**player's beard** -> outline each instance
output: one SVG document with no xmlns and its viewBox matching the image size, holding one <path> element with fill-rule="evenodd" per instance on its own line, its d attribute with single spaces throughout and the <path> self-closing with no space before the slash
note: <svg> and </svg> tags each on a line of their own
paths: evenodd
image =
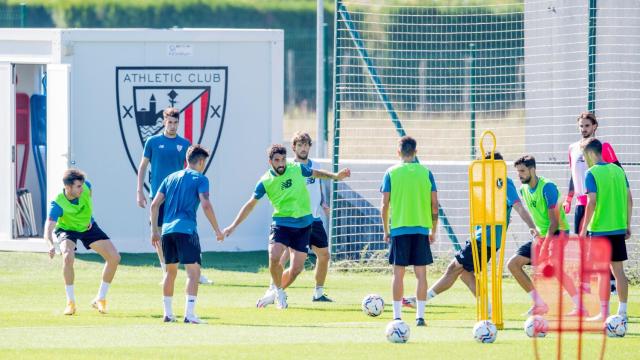
<svg viewBox="0 0 640 360">
<path fill-rule="evenodd" d="M 274 171 L 279 175 L 285 174 L 284 173 L 286 169 L 287 168 L 283 166 L 281 167 L 273 167 Z"/>
<path fill-rule="evenodd" d="M 592 132 L 588 134 L 587 134 L 583 132 L 581 133 L 583 138 L 584 139 L 585 139 L 589 138 L 594 137 L 594 133 Z"/>
<path fill-rule="evenodd" d="M 296 153 L 296 156 L 298 160 L 305 161 L 308 159 L 308 153 L 306 154 L 301 154 L 303 153 L 300 154 Z"/>
<path fill-rule="evenodd" d="M 530 175 L 529 177 L 524 179 L 522 178 L 520 178 L 521 183 L 524 184 L 529 184 L 530 182 L 532 177 Z"/>
</svg>

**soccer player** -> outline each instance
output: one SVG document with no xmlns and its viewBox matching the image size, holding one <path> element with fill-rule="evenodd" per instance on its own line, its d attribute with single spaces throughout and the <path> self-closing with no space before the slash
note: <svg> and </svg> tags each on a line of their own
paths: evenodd
<svg viewBox="0 0 640 360">
<path fill-rule="evenodd" d="M 199 324 L 206 323 L 195 314 L 195 308 L 200 276 L 201 250 L 199 239 L 197 232 L 196 212 L 200 202 L 206 216 L 215 232 L 218 241 L 223 241 L 225 235 L 220 231 L 216 218 L 213 207 L 209 199 L 209 181 L 203 174 L 209 153 L 199 145 L 193 145 L 188 148 L 186 156 L 187 162 L 187 168 L 173 173 L 166 177 L 160 185 L 151 206 L 152 245 L 156 247 L 162 247 L 166 268 L 163 285 L 164 303 L 164 322 L 176 322 L 172 307 L 172 300 L 179 262 L 184 265 L 188 277 L 186 287 L 185 323 Z M 165 208 L 163 221 L 158 221 L 160 208 L 165 203 Z M 159 226 L 162 222 L 161 232 Z"/>
<path fill-rule="evenodd" d="M 161 183 L 168 175 L 184 168 L 185 162 L 186 152 L 191 143 L 188 140 L 182 137 L 177 133 L 179 122 L 179 109 L 172 107 L 168 107 L 163 112 L 163 124 L 164 128 L 162 133 L 149 137 L 146 141 L 144 147 L 143 156 L 138 167 L 137 178 L 137 203 L 139 207 L 146 208 L 147 201 L 144 192 L 144 180 L 147 174 L 147 168 L 151 163 L 150 182 L 150 199 L 153 199 Z M 165 272 L 166 268 L 161 246 L 157 246 L 156 249 L 163 272 Z M 163 205 L 159 208 L 158 226 L 162 226 L 164 207 Z M 203 274 L 199 282 L 206 284 L 211 283 Z"/>
<path fill-rule="evenodd" d="M 51 259 L 56 255 L 52 235 L 54 231 L 60 245 L 63 261 L 63 274 L 66 290 L 67 304 L 63 314 L 72 316 L 76 311 L 76 307 L 74 291 L 74 263 L 77 240 L 81 240 L 85 248 L 94 250 L 106 261 L 102 274 L 102 281 L 97 294 L 91 305 L 104 315 L 107 311 L 106 296 L 121 258 L 114 245 L 100 228 L 93 218 L 93 209 L 91 185 L 85 178 L 85 174 L 76 169 L 69 169 L 64 172 L 62 180 L 64 187 L 62 192 L 50 203 L 48 219 L 45 226 L 45 239 L 49 247 L 49 255 Z"/>
<path fill-rule="evenodd" d="M 385 243 L 391 242 L 389 257 L 389 262 L 393 267 L 393 278 L 392 282 L 393 296 L 393 316 L 396 320 L 401 319 L 404 274 L 407 266 L 413 265 L 417 283 L 416 295 L 417 299 L 416 326 L 425 326 L 424 315 L 425 311 L 427 287 L 426 266 L 433 263 L 430 245 L 435 241 L 438 217 L 438 209 L 437 188 L 433 175 L 429 169 L 419 163 L 416 158 L 417 151 L 415 139 L 409 136 L 404 136 L 399 140 L 397 154 L 402 162 L 386 170 L 381 188 L 382 196 L 381 214 L 383 226 Z"/>
<path fill-rule="evenodd" d="M 520 193 L 532 217 L 538 232 L 545 239 L 539 238 L 542 243 L 540 255 L 546 257 L 562 245 L 561 239 L 553 239 L 561 234 L 568 234 L 569 229 L 565 214 L 559 210 L 559 192 L 556 184 L 549 180 L 536 174 L 536 165 L 535 158 L 530 155 L 525 155 L 514 162 L 521 184 Z M 510 258 L 507 264 L 508 268 L 522 288 L 531 296 L 534 304 L 525 315 L 542 315 L 548 312 L 548 306 L 543 300 L 535 289 L 529 276 L 524 272 L 523 267 L 531 264 L 533 242 L 529 241 L 520 247 L 514 256 Z M 572 280 L 565 272 L 556 275 L 571 297 L 575 307 L 567 316 L 577 316 L 586 312 L 580 306 L 580 299 Z M 554 261 L 554 256 L 549 256 L 550 261 Z M 553 267 L 557 269 L 561 267 L 557 266 Z"/>
<path fill-rule="evenodd" d="M 306 165 L 295 162 L 286 162 L 286 148 L 279 144 L 273 144 L 267 151 L 270 168 L 261 178 L 256 185 L 252 198 L 244 204 L 232 224 L 224 230 L 226 236 L 231 235 L 235 230 L 248 216 L 262 197 L 266 194 L 274 207 L 273 218 L 269 241 L 269 269 L 272 281 L 275 286 L 275 292 L 271 286 L 257 302 L 256 306 L 260 308 L 277 300 L 277 307 L 284 310 L 288 307 L 286 294 L 284 289 L 291 284 L 303 269 L 307 255 L 313 220 L 309 193 L 307 189 L 307 178 L 342 180 L 350 176 L 350 169 L 342 169 L 337 174 L 318 169 L 310 169 Z M 290 267 L 285 272 L 280 262 L 283 252 L 287 247 L 291 255 Z"/>
<path fill-rule="evenodd" d="M 588 168 L 583 155 L 581 144 L 584 139 L 595 138 L 598 122 L 595 115 L 590 112 L 582 112 L 577 120 L 578 126 L 582 139 L 574 143 L 569 146 L 569 161 L 571 173 L 569 183 L 569 190 L 563 204 L 563 207 L 566 214 L 570 213 L 572 201 L 575 194 L 577 194 L 576 204 L 574 216 L 574 233 L 579 234 L 582 226 L 585 209 L 587 202 L 587 196 L 584 183 L 586 172 Z M 602 160 L 608 163 L 613 163 L 622 168 L 622 166 L 618 160 L 614 151 L 610 144 L 606 142 L 602 142 Z M 611 292 L 616 293 L 615 278 L 611 272 Z M 587 281 L 581 285 L 587 291 L 589 291 L 589 283 Z"/>
<path fill-rule="evenodd" d="M 330 256 L 328 246 L 328 239 L 322 219 L 323 212 L 328 219 L 329 215 L 329 207 L 326 202 L 326 184 L 324 180 L 319 180 L 312 177 L 306 178 L 307 187 L 310 197 L 313 220 L 310 238 L 310 247 L 316 256 L 315 275 L 316 284 L 312 300 L 314 302 L 330 302 L 334 301 L 324 293 L 324 286 L 328 270 Z M 292 149 L 295 155 L 294 161 L 302 164 L 311 169 L 320 169 L 320 165 L 308 158 L 309 152 L 312 145 L 312 140 L 309 134 L 305 132 L 297 132 L 292 139 Z M 280 262 L 283 267 L 285 267 L 290 257 L 288 249 L 285 249 Z"/>
<path fill-rule="evenodd" d="M 448 290 L 459 277 L 475 297 L 476 293 L 473 256 L 473 249 L 470 240 L 467 240 L 464 246 L 456 253 L 454 258 L 450 263 L 442 277 L 437 280 L 434 285 L 430 287 L 427 293 L 427 301 Z M 521 218 L 527 225 L 532 235 L 538 235 L 537 230 L 534 223 L 526 209 L 521 202 L 514 184 L 512 180 L 507 177 L 507 228 L 510 221 L 511 208 L 515 209 Z M 480 253 L 482 233 L 482 229 L 478 225 L 475 232 L 475 239 Z M 498 249 L 501 247 L 502 231 L 501 226 L 496 226 L 496 244 Z M 489 261 L 491 256 L 490 244 L 488 243 L 491 235 L 490 228 L 487 227 L 487 256 L 487 261 Z M 415 307 L 416 299 L 414 298 L 403 299 L 403 306 L 411 307 Z M 498 152 L 494 152 L 494 159 L 499 160 L 503 159 L 502 155 Z M 491 155 L 489 152 L 485 155 L 485 159 L 490 159 Z"/>
<path fill-rule="evenodd" d="M 610 266 L 615 278 L 619 302 L 618 315 L 627 317 L 628 282 L 624 272 L 623 262 L 628 259 L 627 254 L 625 240 L 631 237 L 632 197 L 628 181 L 624 172 L 620 167 L 604 161 L 603 156 L 603 144 L 595 138 L 588 138 L 583 141 L 583 154 L 589 168 L 586 172 L 584 186 L 588 198 L 584 218 L 584 225 L 580 232 L 580 236 L 598 236 L 606 238 L 611 245 L 611 262 Z M 601 313 L 588 320 L 602 321 L 607 318 L 609 311 L 609 301 L 610 293 L 607 279 L 599 278 L 599 291 L 601 303 Z"/>
</svg>

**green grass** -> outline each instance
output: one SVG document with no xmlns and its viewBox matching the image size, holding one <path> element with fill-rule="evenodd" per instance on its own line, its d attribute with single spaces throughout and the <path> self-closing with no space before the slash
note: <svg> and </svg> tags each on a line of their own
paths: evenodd
<svg viewBox="0 0 640 360">
<path fill-rule="evenodd" d="M 275 308 L 255 309 L 255 301 L 263 292 L 268 281 L 265 252 L 247 253 L 207 253 L 204 258 L 205 274 L 215 281 L 214 285 L 200 288 L 197 309 L 199 316 L 209 321 L 208 325 L 165 324 L 161 322 L 162 307 L 159 269 L 153 256 L 125 254 L 108 296 L 110 312 L 106 315 L 99 314 L 88 305 L 99 285 L 101 264 L 95 255 L 80 255 L 76 263 L 76 296 L 79 307 L 77 315 L 70 317 L 61 315 L 65 302 L 59 257 L 51 262 L 45 254 L 0 253 L 0 358 L 184 358 L 188 357 L 241 359 L 294 358 L 359 359 L 425 357 L 432 358 L 508 359 L 533 357 L 533 343 L 522 331 L 523 318 L 519 315 L 528 308 L 528 298 L 511 279 L 506 280 L 504 291 L 506 330 L 500 331 L 495 344 L 476 344 L 471 335 L 475 314 L 474 301 L 461 283 L 430 302 L 427 311 L 427 328 L 417 328 L 410 322 L 412 334 L 409 343 L 401 345 L 390 344 L 384 338 L 383 329 L 392 316 L 389 305 L 380 318 L 371 318 L 361 313 L 359 303 L 366 293 L 378 293 L 390 301 L 390 278 L 388 274 L 372 273 L 329 273 L 327 292 L 338 301 L 332 304 L 318 304 L 310 302 L 313 285 L 313 271 L 306 271 L 288 291 L 290 308 L 284 311 Z M 626 337 L 607 341 L 607 358 L 634 358 L 640 348 L 638 287 L 632 287 L 630 297 L 630 327 Z M 602 336 L 586 335 L 585 358 L 598 358 Z M 550 334 L 539 342 L 542 358 L 549 358 L 555 351 L 557 334 Z M 173 310 L 180 316 L 184 307 L 183 285 L 185 274 L 181 270 Z M 575 335 L 566 335 L 565 351 L 575 352 Z M 406 292 L 414 291 L 414 280 L 408 276 Z M 404 320 L 412 320 L 414 315 L 406 310 Z M 438 274 L 430 274 L 431 283 Z"/>
</svg>

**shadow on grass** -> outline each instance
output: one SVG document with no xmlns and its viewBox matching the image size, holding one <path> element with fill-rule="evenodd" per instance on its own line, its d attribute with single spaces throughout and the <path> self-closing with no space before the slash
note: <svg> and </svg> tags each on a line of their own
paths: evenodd
<svg viewBox="0 0 640 360">
<path fill-rule="evenodd" d="M 208 252 L 202 253 L 202 268 L 226 271 L 250 272 L 257 273 L 262 269 L 268 267 L 268 257 L 266 251 L 252 251 L 250 252 Z M 121 266 L 148 267 L 159 267 L 159 261 L 156 253 L 121 253 Z M 93 253 L 87 254 L 76 254 L 77 260 L 91 262 L 103 263 L 104 261 L 100 255 Z"/>
</svg>

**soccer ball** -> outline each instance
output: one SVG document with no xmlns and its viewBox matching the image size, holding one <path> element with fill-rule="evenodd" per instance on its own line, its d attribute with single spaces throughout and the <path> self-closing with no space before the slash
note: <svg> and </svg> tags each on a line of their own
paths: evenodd
<svg viewBox="0 0 640 360">
<path fill-rule="evenodd" d="M 384 308 L 384 301 L 379 295 L 375 294 L 370 294 L 365 296 L 362 302 L 361 306 L 364 313 L 370 316 L 375 317 L 379 316 L 383 312 Z"/>
<path fill-rule="evenodd" d="M 404 321 L 400 320 L 395 320 L 388 323 L 385 332 L 387 340 L 392 343 L 406 343 L 409 339 L 410 333 L 410 329 L 408 325 Z"/>
<path fill-rule="evenodd" d="M 524 331 L 528 337 L 545 337 L 548 330 L 548 324 L 547 320 L 543 317 L 539 315 L 533 315 L 526 320 L 524 324 Z"/>
<path fill-rule="evenodd" d="M 496 340 L 497 334 L 497 329 L 495 325 L 491 321 L 487 320 L 484 320 L 477 322 L 473 329 L 473 335 L 476 341 L 483 343 L 492 343 Z"/>
<path fill-rule="evenodd" d="M 607 318 L 605 322 L 605 331 L 608 337 L 624 337 L 626 333 L 627 329 L 627 321 L 623 316 L 619 315 L 612 315 Z"/>
</svg>

